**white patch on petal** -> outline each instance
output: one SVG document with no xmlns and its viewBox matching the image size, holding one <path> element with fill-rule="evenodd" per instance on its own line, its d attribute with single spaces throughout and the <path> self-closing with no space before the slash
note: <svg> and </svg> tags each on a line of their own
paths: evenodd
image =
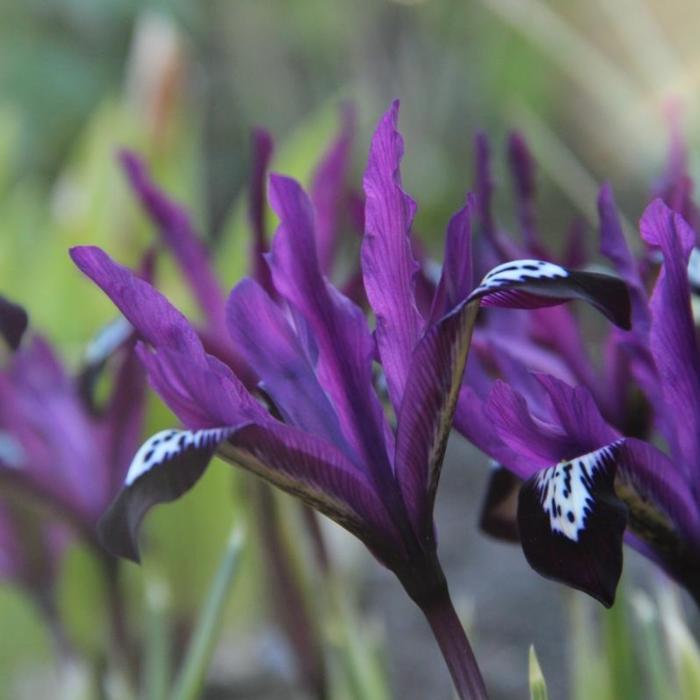
<svg viewBox="0 0 700 700">
<path fill-rule="evenodd" d="M 550 526 L 553 532 L 558 532 L 573 541 L 578 541 L 580 533 L 585 530 L 587 517 L 593 506 L 592 492 L 597 472 L 605 467 L 607 461 L 613 459 L 619 442 L 604 447 L 569 461 L 564 461 L 542 471 L 537 480 L 541 503 L 550 520 Z"/>
<path fill-rule="evenodd" d="M 690 254 L 688 265 L 688 278 L 691 289 L 695 294 L 700 293 L 700 249 L 694 247 Z"/>
<path fill-rule="evenodd" d="M 221 442 L 227 438 L 230 432 L 229 428 L 214 428 L 195 431 L 179 430 L 164 430 L 154 435 L 143 444 L 133 458 L 125 479 L 125 486 L 130 486 L 133 482 L 156 466 L 160 465 L 189 450 L 195 450 L 209 448 L 215 443 Z"/>
<path fill-rule="evenodd" d="M 524 283 L 528 281 L 560 279 L 566 278 L 570 275 L 564 267 L 545 261 L 525 259 L 504 263 L 492 269 L 483 279 L 480 285 L 474 290 L 470 296 L 505 285 L 510 285 L 514 283 Z"/>
</svg>

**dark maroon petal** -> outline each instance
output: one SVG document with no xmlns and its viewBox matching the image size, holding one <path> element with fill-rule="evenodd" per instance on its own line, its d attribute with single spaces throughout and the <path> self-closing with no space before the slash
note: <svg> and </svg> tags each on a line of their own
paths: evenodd
<svg viewBox="0 0 700 700">
<path fill-rule="evenodd" d="M 627 507 L 615 496 L 614 483 L 620 444 L 613 443 L 595 451 L 555 465 L 541 471 L 526 482 L 520 492 L 518 508 L 518 527 L 524 553 L 530 565 L 543 576 L 562 582 L 587 593 L 607 607 L 612 606 L 622 569 L 622 542 L 627 520 Z"/>
<path fill-rule="evenodd" d="M 108 456 L 109 480 L 107 498 L 111 499 L 118 489 L 125 475 L 132 457 L 135 453 L 142 437 L 145 416 L 146 384 L 145 371 L 131 343 L 131 347 L 125 348 L 114 376 L 112 390 L 101 422 L 106 434 L 106 443 L 105 450 Z"/>
<path fill-rule="evenodd" d="M 266 205 L 265 186 L 268 170 L 274 149 L 274 144 L 272 138 L 268 132 L 262 129 L 254 129 L 252 136 L 252 162 L 248 209 L 248 215 L 253 234 L 251 274 L 263 287 L 268 293 L 272 293 L 273 289 L 270 272 L 263 255 L 268 251 L 267 231 L 265 220 Z"/>
<path fill-rule="evenodd" d="M 660 199 L 647 206 L 640 225 L 643 239 L 651 245 L 659 247 L 663 254 L 663 265 L 650 301 L 651 316 L 650 345 L 659 376 L 661 390 L 667 409 L 674 418 L 675 436 L 672 446 L 675 460 L 684 465 L 688 474 L 697 474 L 700 461 L 700 366 L 695 329 L 690 302 L 690 293 L 687 270 L 689 256 L 695 242 L 695 234 L 681 217 L 668 208 Z"/>
<path fill-rule="evenodd" d="M 205 246 L 191 224 L 190 217 L 184 207 L 170 199 L 152 180 L 145 165 L 138 156 L 128 151 L 121 151 L 120 158 L 122 165 L 132 187 L 147 214 L 156 225 L 164 243 L 171 250 L 184 274 L 188 279 L 201 308 L 213 324 L 223 324 L 225 295 L 217 280 Z"/>
<path fill-rule="evenodd" d="M 0 295 L 0 334 L 12 350 L 17 350 L 28 325 L 28 315 L 24 308 L 19 305 L 12 302 L 5 297 Z"/>
<path fill-rule="evenodd" d="M 387 380 L 389 395 L 395 410 L 399 409 L 408 375 L 413 350 L 421 332 L 423 323 L 415 302 L 415 277 L 419 267 L 413 255 L 409 234 L 416 207 L 415 203 L 402 189 L 399 164 L 403 154 L 403 141 L 397 127 L 399 105 L 397 100 L 380 122 L 374 134 L 364 178 L 364 187 L 366 199 L 365 218 L 365 235 L 362 246 L 362 268 L 365 287 L 370 304 L 376 316 L 376 338 L 380 356 Z"/>
<path fill-rule="evenodd" d="M 519 534 L 517 524 L 517 512 L 518 498 L 522 481 L 509 470 L 494 462 L 492 468 L 482 506 L 479 522 L 480 529 L 487 534 L 498 539 L 513 542 L 519 542 Z"/>
<path fill-rule="evenodd" d="M 498 266 L 489 272 L 470 296 L 469 300 L 482 299 L 481 304 L 514 308 L 535 308 L 560 304 L 567 300 L 580 299 L 590 303 L 620 328 L 630 329 L 630 298 L 626 285 L 620 279 L 599 273 L 572 271 L 552 263 L 539 260 L 515 260 Z"/>
</svg>

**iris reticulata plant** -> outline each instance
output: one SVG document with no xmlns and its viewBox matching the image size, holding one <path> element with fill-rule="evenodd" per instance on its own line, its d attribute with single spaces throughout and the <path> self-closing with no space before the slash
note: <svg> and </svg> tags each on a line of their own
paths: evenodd
<svg viewBox="0 0 700 700">
<path fill-rule="evenodd" d="M 313 206 L 299 184 L 278 174 L 270 177 L 270 203 L 281 221 L 267 259 L 274 297 L 253 279 L 244 279 L 233 289 L 226 307 L 226 322 L 236 350 L 258 377 L 255 390 L 248 390 L 230 367 L 207 352 L 190 324 L 161 294 L 96 248 L 74 248 L 71 253 L 78 267 L 107 293 L 140 335 L 138 351 L 152 385 L 187 428 L 160 432 L 145 443 L 132 462 L 122 491 L 102 521 L 102 540 L 114 553 L 137 560 L 138 525 L 151 505 L 177 498 L 198 480 L 214 453 L 298 497 L 356 535 L 384 565 L 391 569 L 430 622 L 461 697 L 486 697 L 486 691 L 469 644 L 454 611 L 437 554 L 432 508 L 479 304 L 529 308 L 557 304 L 572 298 L 586 299 L 623 327 L 628 323 L 629 301 L 624 283 L 609 276 L 571 271 L 542 261 L 521 260 L 492 271 L 475 290 L 471 284 L 471 227 L 475 204 L 472 196 L 448 224 L 444 267 L 427 315 L 419 313 L 415 297 L 416 264 L 408 238 L 416 204 L 402 189 L 399 168 L 404 146 L 396 127 L 399 106 L 396 102 L 381 120 L 373 138 L 365 178 L 365 230 L 361 260 L 365 290 L 377 324 L 372 335 L 363 311 L 322 276 L 315 244 Z M 381 365 L 395 422 L 380 402 L 371 366 L 376 359 Z"/>
</svg>

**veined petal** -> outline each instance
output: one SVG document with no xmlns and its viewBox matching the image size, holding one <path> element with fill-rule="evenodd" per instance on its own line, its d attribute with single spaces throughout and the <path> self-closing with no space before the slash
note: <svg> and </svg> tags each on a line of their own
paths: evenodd
<svg viewBox="0 0 700 700">
<path fill-rule="evenodd" d="M 397 127 L 399 105 L 397 100 L 381 120 L 373 137 L 363 183 L 366 197 L 365 220 L 365 235 L 362 246 L 362 268 L 365 287 L 370 304 L 376 315 L 376 338 L 380 356 L 387 380 L 389 395 L 395 410 L 399 411 L 411 363 L 412 353 L 422 329 L 422 320 L 415 301 L 415 276 L 419 267 L 412 253 L 409 233 L 416 207 L 415 203 L 402 189 L 399 167 L 403 152 L 403 141 Z"/>
<path fill-rule="evenodd" d="M 248 208 L 248 215 L 253 234 L 251 273 L 267 292 L 272 294 L 273 288 L 269 268 L 263 256 L 268 251 L 267 231 L 265 220 L 265 186 L 267 173 L 274 149 L 273 139 L 267 131 L 260 129 L 255 129 L 252 135 L 252 168 L 250 184 Z"/>
<path fill-rule="evenodd" d="M 572 271 L 552 263 L 539 260 L 515 260 L 498 266 L 491 270 L 469 297 L 470 301 L 480 299 L 483 305 L 501 306 L 512 308 L 534 308 L 557 305 L 571 299 L 581 299 L 593 305 L 615 324 L 627 330 L 630 326 L 630 298 L 624 282 L 608 275 L 590 272 Z"/>
<path fill-rule="evenodd" d="M 447 231 L 444 258 L 441 276 L 433 297 L 430 318 L 430 323 L 435 323 L 443 316 L 447 314 L 466 298 L 472 288 L 472 264 L 471 253 L 472 223 L 476 202 L 473 195 L 469 195 L 465 206 L 452 217 L 449 223 Z"/>
<path fill-rule="evenodd" d="M 0 295 L 0 333 L 9 346 L 11 350 L 17 350 L 28 325 L 28 315 L 24 308 L 19 305 Z"/>
<path fill-rule="evenodd" d="M 341 124 L 339 132 L 323 155 L 313 174 L 310 193 L 316 216 L 316 242 L 320 268 L 329 278 L 343 218 L 345 202 L 345 187 L 355 129 L 355 109 L 348 103 L 340 111 Z"/>
<path fill-rule="evenodd" d="M 350 452 L 349 446 L 343 437 L 335 410 L 319 383 L 309 358 L 287 319 L 258 283 L 249 279 L 244 279 L 232 290 L 227 309 L 227 317 L 230 334 L 246 360 L 261 379 L 265 391 L 272 399 L 286 422 L 325 438 L 342 450 Z"/>
<path fill-rule="evenodd" d="M 690 302 L 690 292 L 687 273 L 688 259 L 695 241 L 695 234 L 681 217 L 657 199 L 647 207 L 640 224 L 642 237 L 648 243 L 661 249 L 664 259 L 650 302 L 651 315 L 650 346 L 660 378 L 660 386 L 667 408 L 676 418 L 676 432 L 672 447 L 677 461 L 681 462 L 690 473 L 697 474 L 700 463 L 700 363 Z"/>
<path fill-rule="evenodd" d="M 100 248 L 89 246 L 82 246 L 70 249 L 70 254 L 75 264 L 107 294 L 145 341 L 155 347 L 169 347 L 189 355 L 194 360 L 204 362 L 204 352 L 199 338 L 184 316 L 170 304 L 163 295 L 146 282 L 138 278 L 131 270 L 116 263 Z"/>
<path fill-rule="evenodd" d="M 503 381 L 497 380 L 493 385 L 484 409 L 485 414 L 493 426 L 501 440 L 521 459 L 528 460 L 532 466 L 530 474 L 523 474 L 518 470 L 519 475 L 526 478 L 530 476 L 534 470 L 569 457 L 577 452 L 576 445 L 572 450 L 571 441 L 561 427 L 532 415 L 530 408 L 524 398 Z M 510 468 L 517 466 L 504 462 Z"/>
<path fill-rule="evenodd" d="M 429 328 L 415 349 L 398 418 L 395 466 L 400 487 L 416 532 L 420 538 L 432 538 L 432 511 L 442 464 L 462 381 L 478 305 L 463 303 L 440 321 Z"/>
<path fill-rule="evenodd" d="M 378 478 L 385 479 L 391 476 L 390 458 L 385 445 L 385 418 L 372 384 L 372 364 L 375 346 L 362 310 L 336 290 L 320 273 L 315 247 L 311 204 L 298 183 L 288 178 L 272 175 L 270 188 L 271 202 L 281 221 L 269 258 L 275 286 L 279 293 L 304 320 L 314 340 L 317 351 L 316 372 L 321 385 L 331 399 L 338 415 L 344 435 L 362 461 Z"/>
<path fill-rule="evenodd" d="M 360 472 L 329 444 L 269 417 L 258 423 L 246 422 L 239 425 L 197 430 L 167 430 L 154 435 L 138 451 L 129 469 L 123 489 L 103 518 L 99 528 L 102 541 L 112 553 L 138 561 L 137 537 L 140 524 L 147 511 L 156 504 L 174 500 L 190 489 L 202 475 L 217 450 L 226 459 L 254 473 L 324 513 L 358 536 L 386 562 L 391 562 L 394 556 L 401 559 L 400 540 L 381 503 Z"/>
<path fill-rule="evenodd" d="M 564 461 L 541 471 L 526 482 L 520 492 L 518 510 L 518 527 L 524 553 L 530 565 L 543 576 L 560 581 L 586 592 L 609 608 L 614 602 L 615 591 L 622 569 L 622 542 L 627 520 L 626 506 L 615 496 L 614 485 L 617 462 L 621 445 L 616 442 L 568 461 Z"/>
<path fill-rule="evenodd" d="M 200 237 L 195 233 L 188 214 L 184 207 L 168 198 L 164 192 L 158 188 L 151 178 L 143 161 L 135 154 L 125 150 L 120 153 L 120 160 L 131 185 L 147 214 L 157 225 L 161 238 L 174 255 L 184 275 L 188 278 L 200 306 L 213 325 L 223 324 L 225 295 L 217 280 L 206 249 Z"/>
</svg>

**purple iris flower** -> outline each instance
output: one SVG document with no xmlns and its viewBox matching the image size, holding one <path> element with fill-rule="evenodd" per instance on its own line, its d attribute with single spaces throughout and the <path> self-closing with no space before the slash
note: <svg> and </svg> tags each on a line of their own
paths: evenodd
<svg viewBox="0 0 700 700">
<path fill-rule="evenodd" d="M 639 226 L 648 252 L 638 261 L 628 249 L 610 186 L 604 185 L 598 198 L 602 251 L 628 285 L 631 299 L 631 331 L 612 328 L 606 340 L 603 367 L 596 371 L 584 351 L 578 322 L 561 308 L 549 319 L 550 329 L 543 328 L 546 317 L 532 314 L 518 324 L 519 341 L 516 352 L 495 341 L 487 326 L 480 339 L 502 379 L 492 381 L 481 366 L 469 370 L 455 419 L 457 428 L 499 464 L 524 481 L 523 487 L 497 470 L 490 487 L 484 520 L 493 533 L 520 539 L 528 561 L 540 573 L 585 591 L 610 606 L 622 568 L 622 540 L 627 542 L 659 564 L 700 600 L 700 504 L 696 477 L 700 363 L 691 308 L 688 263 L 697 236 L 683 218 L 658 199 L 648 207 Z M 683 212 L 694 212 L 687 178 L 679 172 L 681 160 L 676 154 L 659 190 Z M 650 442 L 660 436 L 669 449 L 665 454 Z M 508 504 L 517 502 L 517 528 Z M 660 270 L 650 263 L 654 255 L 663 259 Z M 646 289 L 657 278 L 651 298 Z"/>
<path fill-rule="evenodd" d="M 86 405 L 79 382 L 67 375 L 60 361 L 47 341 L 35 334 L 25 339 L 0 372 L 0 432 L 16 449 L 2 452 L 6 458 L 0 461 L 0 477 L 5 489 L 24 493 L 40 501 L 78 531 L 88 542 L 95 541 L 95 526 L 106 505 L 112 500 L 122 481 L 141 435 L 144 373 L 127 341 L 116 350 L 116 367 L 113 391 L 97 415 Z M 103 349 L 94 346 L 92 359 L 97 360 Z M 104 336 L 99 345 L 110 340 Z"/>
<path fill-rule="evenodd" d="M 139 449 L 126 477 L 125 486 L 102 521 L 102 540 L 114 553 L 138 560 L 137 529 L 150 506 L 177 498 L 198 480 L 214 453 L 298 497 L 351 531 L 393 572 L 430 621 L 461 697 L 485 697 L 485 690 L 467 640 L 454 613 L 438 558 L 433 516 L 435 494 L 479 304 L 528 307 L 558 304 L 570 298 L 585 298 L 623 326 L 628 322 L 629 304 L 624 283 L 608 276 L 575 272 L 538 260 L 515 261 L 492 271 L 476 289 L 471 290 L 471 222 L 475 204 L 471 195 L 447 228 L 444 267 L 428 314 L 422 316 L 415 301 L 415 278 L 418 270 L 409 235 L 416 204 L 402 189 L 399 168 L 404 144 L 396 128 L 399 106 L 396 102 L 381 120 L 373 138 L 365 178 L 365 234 L 361 251 L 364 288 L 377 322 L 373 336 L 362 310 L 323 277 L 316 246 L 314 207 L 296 181 L 274 174 L 270 180 L 270 201 L 281 222 L 267 260 L 275 297 L 254 279 L 244 279 L 233 289 L 226 307 L 226 323 L 237 352 L 258 377 L 257 390 L 252 394 L 230 368 L 208 353 L 190 324 L 161 294 L 95 247 L 74 248 L 70 253 L 79 268 L 105 291 L 141 336 L 138 351 L 153 386 L 188 429 L 162 431 Z M 374 386 L 373 361 L 381 363 L 395 421 L 389 419 Z"/>
</svg>

